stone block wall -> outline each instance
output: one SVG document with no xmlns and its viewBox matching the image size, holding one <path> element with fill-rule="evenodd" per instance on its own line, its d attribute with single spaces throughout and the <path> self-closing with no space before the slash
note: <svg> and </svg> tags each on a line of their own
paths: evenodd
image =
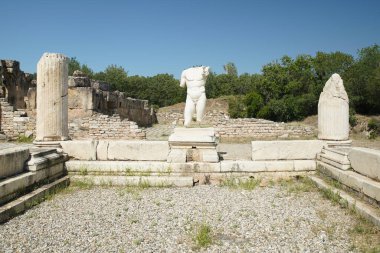
<svg viewBox="0 0 380 253">
<path fill-rule="evenodd" d="M 139 128 L 135 122 L 125 119 L 121 119 L 119 115 L 117 114 L 112 115 L 112 116 L 100 114 L 95 114 L 90 117 L 78 118 L 69 123 L 69 136 L 73 139 L 114 139 L 118 140 L 141 139 L 145 139 L 146 135 L 145 131 Z"/>
<path fill-rule="evenodd" d="M 317 130 L 311 126 L 289 123 L 277 122 L 261 119 L 250 118 L 230 119 L 228 111 L 228 101 L 221 99 L 209 99 L 207 103 L 205 114 L 201 124 L 204 126 L 211 126 L 215 128 L 216 134 L 218 137 L 225 138 L 236 138 L 236 137 L 261 139 L 272 138 L 296 138 L 300 137 L 307 138 L 312 138 L 316 136 Z M 185 103 L 181 103 L 181 104 L 164 108 L 160 108 L 157 113 L 157 119 L 160 124 L 172 124 L 174 121 L 177 126 L 183 126 L 183 114 Z"/>
<path fill-rule="evenodd" d="M 69 76 L 69 94 L 68 98 L 69 108 L 69 119 L 84 117 L 88 117 L 95 113 L 101 113 L 109 115 L 119 114 L 122 119 L 126 118 L 137 123 L 139 126 L 146 127 L 151 125 L 157 122 L 155 111 L 149 106 L 149 102 L 145 100 L 129 98 L 127 93 L 116 91 L 111 91 L 109 84 L 95 80 L 91 80 L 82 73 L 78 71 L 75 71 L 73 76 Z"/>
<path fill-rule="evenodd" d="M 20 136 L 24 135 L 26 136 L 35 135 L 36 118 L 34 113 L 30 111 L 22 110 L 15 110 L 14 112 L 14 107 L 7 102 L 4 101 L 4 99 L 0 99 L 1 125 L 1 130 L 8 138 L 12 140 L 16 140 Z"/>
<path fill-rule="evenodd" d="M 27 94 L 29 88 L 36 84 L 32 81 L 33 77 L 31 74 L 25 73 L 20 69 L 20 64 L 18 61 L 10 60 L 0 60 L 0 66 L 2 70 L 1 73 L 2 77 L 2 81 L 0 84 L 0 97 L 5 98 L 5 101 L 10 103 L 15 109 L 25 109 L 26 105 L 24 99 Z"/>
<path fill-rule="evenodd" d="M 214 126 L 216 133 L 216 135 L 222 138 L 251 137 L 261 139 L 277 137 L 287 138 L 302 137 L 307 137 L 311 138 L 315 136 L 316 130 L 309 126 L 298 125 L 294 125 L 290 123 L 276 122 L 271 121 L 262 119 L 248 118 L 242 118 L 240 119 L 230 119 L 222 120 L 215 124 Z"/>
</svg>

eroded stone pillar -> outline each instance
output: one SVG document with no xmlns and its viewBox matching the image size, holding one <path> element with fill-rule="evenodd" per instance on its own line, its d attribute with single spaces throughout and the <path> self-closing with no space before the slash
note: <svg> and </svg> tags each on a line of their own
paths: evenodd
<svg viewBox="0 0 380 253">
<path fill-rule="evenodd" d="M 318 106 L 318 139 L 339 141 L 348 140 L 349 136 L 349 100 L 347 94 L 343 85 L 343 81 L 339 75 L 334 73 L 326 83 L 324 87 L 323 91 L 320 95 Z"/>
<path fill-rule="evenodd" d="M 54 53 L 44 53 L 37 65 L 37 113 L 36 136 L 35 143 L 42 142 L 56 142 L 69 139 L 68 138 L 68 65 L 69 59 L 62 54 Z"/>
</svg>

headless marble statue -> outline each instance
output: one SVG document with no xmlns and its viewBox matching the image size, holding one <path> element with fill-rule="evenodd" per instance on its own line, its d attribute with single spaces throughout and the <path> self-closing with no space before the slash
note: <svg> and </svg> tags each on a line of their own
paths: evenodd
<svg viewBox="0 0 380 253">
<path fill-rule="evenodd" d="M 196 111 L 196 121 L 199 122 L 202 120 L 205 108 L 206 102 L 205 86 L 207 78 L 209 74 L 209 67 L 203 66 L 198 67 L 194 67 L 186 69 L 182 72 L 181 77 L 180 86 L 183 87 L 187 86 L 187 95 L 185 108 L 184 113 L 184 126 L 188 127 L 190 124 L 194 110 Z"/>
</svg>

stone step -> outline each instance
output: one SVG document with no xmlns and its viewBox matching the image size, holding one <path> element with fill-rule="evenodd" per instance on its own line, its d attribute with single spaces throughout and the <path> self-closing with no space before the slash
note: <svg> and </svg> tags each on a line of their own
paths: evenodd
<svg viewBox="0 0 380 253">
<path fill-rule="evenodd" d="M 87 161 L 71 160 L 66 162 L 66 168 L 69 173 L 91 173 L 114 174 L 114 173 L 119 174 L 125 173 L 126 174 L 133 174 L 133 172 L 142 173 L 155 173 L 160 174 L 183 173 L 207 173 L 220 172 L 220 163 L 200 163 L 196 162 L 192 163 L 170 163 L 159 161 Z"/>
<path fill-rule="evenodd" d="M 321 161 L 342 170 L 349 170 L 351 167 L 349 160 L 341 157 L 340 158 L 335 156 L 336 157 L 332 157 L 329 155 L 321 153 L 317 155 L 317 160 Z"/>
<path fill-rule="evenodd" d="M 348 158 L 348 154 L 350 150 L 349 148 L 331 148 L 323 147 L 321 153 L 322 153 L 333 158 L 345 160 L 349 161 Z"/>
<path fill-rule="evenodd" d="M 363 217 L 380 227 L 380 209 L 373 206 L 363 201 L 356 197 L 354 197 L 346 192 L 342 190 L 335 188 L 328 184 L 322 179 L 314 175 L 315 176 L 309 176 L 309 177 L 317 186 L 319 188 L 323 190 L 330 190 L 337 194 L 343 199 L 347 201 L 349 208 L 353 209 L 354 210 Z"/>
<path fill-rule="evenodd" d="M 380 183 L 368 177 L 362 175 L 353 171 L 344 171 L 337 168 L 321 161 L 317 161 L 317 170 L 330 177 L 338 181 L 344 185 L 358 192 L 359 193 L 363 194 L 367 197 L 376 201 L 380 201 Z"/>
<path fill-rule="evenodd" d="M 217 163 L 204 163 L 200 162 L 188 163 L 173 163 L 154 161 L 87 161 L 71 160 L 66 162 L 66 168 L 69 173 L 90 174 L 98 173 L 103 174 L 132 174 L 128 172 L 136 172 L 140 173 L 144 172 L 161 174 L 180 173 L 225 173 L 234 172 L 239 173 L 278 172 L 314 171 L 316 168 L 316 164 L 315 160 L 288 160 L 278 161 L 274 160 L 262 161 L 234 161 L 228 160 Z"/>
<path fill-rule="evenodd" d="M 30 154 L 31 158 L 43 157 L 44 156 L 54 153 L 56 153 L 56 149 L 50 148 L 43 148 L 33 147 L 31 148 L 30 149 Z"/>
<path fill-rule="evenodd" d="M 173 187 L 171 186 L 180 187 L 193 187 L 194 183 L 193 177 L 175 176 L 113 176 L 105 175 L 107 176 L 92 175 L 88 175 L 84 176 L 80 175 L 74 175 L 70 177 L 72 182 L 78 181 L 87 183 L 95 185 L 120 186 L 135 186 L 158 187 Z"/>
<path fill-rule="evenodd" d="M 28 147 L 20 147 L 8 145 L 4 145 L 4 147 L 0 147 L 0 179 L 15 175 L 20 173 L 24 171 L 25 167 L 25 162 L 28 160 L 29 156 L 29 151 Z"/>
<path fill-rule="evenodd" d="M 54 149 L 38 148 L 34 148 L 30 150 L 30 159 L 28 160 L 26 168 L 30 171 L 36 171 L 44 169 L 48 166 L 52 166 L 56 164 L 62 163 L 68 160 L 68 155 L 64 153 L 59 153 Z"/>
<path fill-rule="evenodd" d="M 15 216 L 34 206 L 34 205 L 38 203 L 45 198 L 48 194 L 50 194 L 55 191 L 60 187 L 65 188 L 69 183 L 69 176 L 64 177 L 59 179 L 50 184 L 44 185 L 33 191 L 10 202 L 0 207 L 0 224 L 5 222 Z"/>
<path fill-rule="evenodd" d="M 12 177 L 9 177 L 0 181 L 0 205 L 5 203 L 17 197 L 31 189 L 35 185 L 46 180 L 53 180 L 60 177 L 64 174 L 64 166 L 62 162 L 53 166 L 47 167 L 41 170 L 35 171 L 25 172 Z"/>
</svg>

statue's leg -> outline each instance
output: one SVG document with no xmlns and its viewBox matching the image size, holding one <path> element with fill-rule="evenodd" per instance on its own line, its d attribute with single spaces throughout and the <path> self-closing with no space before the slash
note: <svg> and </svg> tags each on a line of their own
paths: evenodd
<svg viewBox="0 0 380 253">
<path fill-rule="evenodd" d="M 196 106 L 196 110 L 197 122 L 201 122 L 202 118 L 203 119 L 206 103 L 206 96 L 204 92 L 199 99 Z"/>
<path fill-rule="evenodd" d="M 192 115 L 194 111 L 195 107 L 195 105 L 192 99 L 188 96 L 187 96 L 185 108 L 184 113 L 184 126 L 187 127 L 190 125 L 192 119 Z"/>
</svg>

